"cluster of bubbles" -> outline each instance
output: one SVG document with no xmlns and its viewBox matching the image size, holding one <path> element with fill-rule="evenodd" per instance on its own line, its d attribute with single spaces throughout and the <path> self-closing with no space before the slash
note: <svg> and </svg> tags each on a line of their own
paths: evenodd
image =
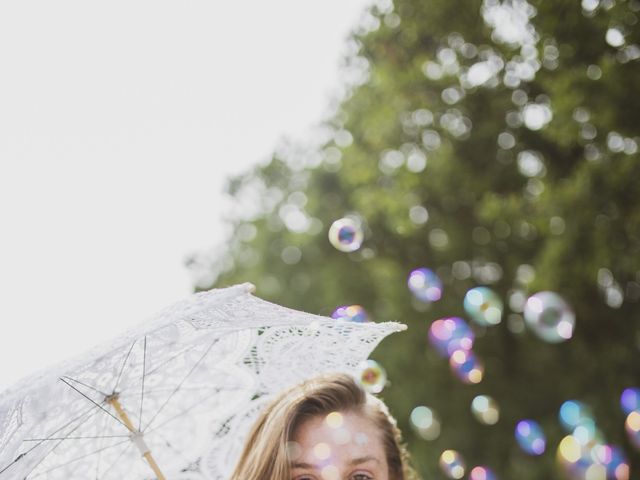
<svg viewBox="0 0 640 480">
<path fill-rule="evenodd" d="M 590 406 L 576 400 L 567 400 L 561 405 L 559 413 L 559 419 L 563 428 L 568 434 L 561 441 L 557 450 L 557 459 L 569 478 L 573 480 L 588 480 L 595 478 L 606 480 L 628 480 L 630 476 L 630 467 L 625 455 L 619 447 L 607 443 L 602 432 L 598 428 Z M 620 401 L 625 410 L 625 392 L 633 389 L 626 389 Z"/>
<path fill-rule="evenodd" d="M 370 321 L 369 317 L 366 311 L 362 306 L 358 305 L 351 305 L 347 306 L 343 306 L 339 307 L 333 312 L 331 316 L 333 319 L 349 321 L 359 323 L 366 323 Z"/>
<path fill-rule="evenodd" d="M 376 361 L 369 359 L 362 362 L 358 365 L 358 371 L 357 378 L 364 389 L 370 393 L 377 394 L 383 390 L 387 382 L 387 375 L 385 369 Z"/>
<path fill-rule="evenodd" d="M 361 223 L 350 217 L 344 217 L 333 222 L 329 230 L 328 235 L 330 243 L 338 250 L 344 252 L 353 252 L 359 249 L 362 244 L 364 236 Z"/>
<path fill-rule="evenodd" d="M 558 445 L 557 457 L 565 472 L 573 480 L 586 480 L 594 478 L 624 480 L 629 479 L 629 465 L 619 447 L 606 443 L 587 405 L 570 399 L 562 405 L 559 416 L 560 422 L 568 434 Z M 448 317 L 436 320 L 429 326 L 428 341 L 440 355 L 448 359 L 453 373 L 465 384 L 481 383 L 485 369 L 473 351 L 475 337 L 473 329 L 463 318 Z M 527 298 L 522 310 L 526 325 L 538 337 L 548 343 L 560 343 L 572 338 L 575 326 L 575 316 L 569 304 L 556 292 L 542 291 Z M 465 312 L 473 323 L 484 328 L 502 323 L 504 308 L 503 300 L 490 288 L 479 286 L 467 291 L 463 304 Z M 419 302 L 429 304 L 441 300 L 443 293 L 443 283 L 435 272 L 427 268 L 418 268 L 410 272 L 407 282 L 409 290 Z M 343 252 L 354 252 L 360 248 L 364 237 L 361 222 L 350 216 L 334 221 L 329 230 L 329 240 L 336 249 Z M 518 422 L 515 428 L 515 439 L 522 450 L 529 455 L 538 456 L 546 452 L 547 440 L 541 427 L 535 420 L 525 419 Z M 621 406 L 626 415 L 625 427 L 630 443 L 640 450 L 640 388 L 627 388 L 621 396 Z M 427 406 L 416 406 L 410 414 L 410 423 L 416 434 L 424 440 L 435 440 L 441 433 L 441 422 L 436 412 Z M 373 360 L 366 360 L 358 366 L 358 377 L 362 386 L 370 393 L 381 393 L 387 381 L 387 375 L 382 366 Z M 500 411 L 496 400 L 486 395 L 477 395 L 471 403 L 471 413 L 483 425 L 494 425 L 499 421 Z M 462 479 L 466 474 L 466 465 L 460 453 L 454 450 L 444 450 L 439 459 L 440 468 L 449 479 Z M 359 323 L 371 321 L 365 309 L 358 305 L 338 306 L 331 318 Z M 475 466 L 469 473 L 468 480 L 496 480 L 496 474 L 487 466 Z M 339 419 L 327 417 L 327 422 L 331 421 L 337 424 Z"/>
<path fill-rule="evenodd" d="M 465 383 L 472 384 L 477 384 L 482 380 L 484 372 L 484 368 L 482 364 L 473 353 L 472 349 L 475 337 L 473 332 L 467 323 L 462 319 L 458 317 L 449 317 L 434 321 L 429 328 L 428 337 L 430 343 L 440 355 L 449 358 L 449 362 L 452 370 L 457 377 Z"/>
</svg>

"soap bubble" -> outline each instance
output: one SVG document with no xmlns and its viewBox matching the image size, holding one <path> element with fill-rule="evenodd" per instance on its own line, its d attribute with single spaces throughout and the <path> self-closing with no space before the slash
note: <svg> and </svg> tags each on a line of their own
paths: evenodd
<svg viewBox="0 0 640 480">
<path fill-rule="evenodd" d="M 359 249 L 363 240 L 363 233 L 360 224 L 353 219 L 345 217 L 334 221 L 329 230 L 328 236 L 331 244 L 337 249 L 343 252 L 352 252 Z"/>
<path fill-rule="evenodd" d="M 476 287 L 469 290 L 466 294 L 464 300 L 464 308 L 471 318 L 474 321 L 480 325 L 487 326 L 497 325 L 501 322 L 503 309 L 503 302 L 494 291 L 486 287 Z"/>
<path fill-rule="evenodd" d="M 473 400 L 471 406 L 471 410 L 476 419 L 481 423 L 487 425 L 493 425 L 498 422 L 500 415 L 497 403 L 492 397 L 484 395 L 478 395 Z"/>
<path fill-rule="evenodd" d="M 583 425 L 595 424 L 594 418 L 591 410 L 588 406 L 581 402 L 573 400 L 567 400 L 561 406 L 559 412 L 559 421 L 568 433 L 572 433 L 578 426 Z"/>
<path fill-rule="evenodd" d="M 441 429 L 441 423 L 436 413 L 431 409 L 425 406 L 417 406 L 411 411 L 410 418 L 411 426 L 418 436 L 425 440 L 434 440 L 439 436 Z"/>
<path fill-rule="evenodd" d="M 444 474 L 449 478 L 454 479 L 462 479 L 465 473 L 465 464 L 460 454 L 454 450 L 445 450 L 441 455 L 439 461 L 439 465 Z"/>
<path fill-rule="evenodd" d="M 419 268 L 411 272 L 408 279 L 408 286 L 410 290 L 417 299 L 425 303 L 430 303 L 440 300 L 442 293 L 442 283 L 436 274 L 432 270 L 425 268 Z"/>
<path fill-rule="evenodd" d="M 627 417 L 625 423 L 625 429 L 631 444 L 635 446 L 638 449 L 640 449 L 640 412 L 636 411 L 632 411 Z"/>
<path fill-rule="evenodd" d="M 640 411 L 640 388 L 626 388 L 622 393 L 620 398 L 620 402 L 622 410 L 627 414 L 631 413 L 633 411 Z"/>
<path fill-rule="evenodd" d="M 386 372 L 382 366 L 378 362 L 369 359 L 360 363 L 358 369 L 358 377 L 364 389 L 371 393 L 380 393 L 383 389 L 386 383 L 387 377 Z"/>
<path fill-rule="evenodd" d="M 359 305 L 352 305 L 348 306 L 342 306 L 337 308 L 331 315 L 333 319 L 336 319 L 350 321 L 358 323 L 364 323 L 369 322 L 369 318 L 367 313 L 363 307 Z"/>
<path fill-rule="evenodd" d="M 477 358 L 472 351 L 466 350 L 457 350 L 450 356 L 450 365 L 453 371 L 460 380 L 468 384 L 476 384 L 482 381 L 484 374 L 484 367 Z"/>
<path fill-rule="evenodd" d="M 469 326 L 463 319 L 456 317 L 449 317 L 434 321 L 429 328 L 429 342 L 442 356 L 449 357 L 457 350 L 471 350 L 475 338 L 473 332 Z"/>
<path fill-rule="evenodd" d="M 469 480 L 497 480 L 497 477 L 493 471 L 487 467 L 483 466 L 477 466 L 472 469 L 469 476 Z"/>
<path fill-rule="evenodd" d="M 515 431 L 515 437 L 519 445 L 524 452 L 530 455 L 540 455 L 544 453 L 546 446 L 546 439 L 541 427 L 538 423 L 532 420 L 523 420 L 517 423 Z"/>
<path fill-rule="evenodd" d="M 569 305 L 557 293 L 545 291 L 537 293 L 528 298 L 524 308 L 524 317 L 527 324 L 541 339 L 551 343 L 556 343 L 566 341 L 572 337 L 575 324 L 575 316 Z"/>
</svg>

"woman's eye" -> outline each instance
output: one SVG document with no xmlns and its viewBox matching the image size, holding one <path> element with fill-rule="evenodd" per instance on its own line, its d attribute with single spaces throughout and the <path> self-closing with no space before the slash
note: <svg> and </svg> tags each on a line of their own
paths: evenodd
<svg viewBox="0 0 640 480">
<path fill-rule="evenodd" d="M 373 480 L 373 477 L 367 474 L 361 473 L 357 473 L 352 476 L 352 480 Z"/>
</svg>

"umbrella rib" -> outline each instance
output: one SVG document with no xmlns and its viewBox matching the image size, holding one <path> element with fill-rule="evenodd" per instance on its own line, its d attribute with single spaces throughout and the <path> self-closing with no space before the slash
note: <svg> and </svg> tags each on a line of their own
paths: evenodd
<svg viewBox="0 0 640 480">
<path fill-rule="evenodd" d="M 129 435 L 108 435 L 104 436 L 85 436 L 69 437 L 71 436 L 63 437 L 50 437 L 44 438 L 24 439 L 25 442 L 38 441 L 40 442 L 56 440 L 67 440 L 90 439 L 95 439 L 118 438 L 129 438 Z"/>
<path fill-rule="evenodd" d="M 68 422 L 53 432 L 51 435 L 54 435 L 62 430 L 77 420 L 81 419 L 82 417 L 87 416 L 87 420 L 97 412 L 93 408 L 89 408 L 81 414 Z M 7 470 L 10 467 L 26 455 L 27 455 L 32 451 L 42 444 L 46 440 L 43 440 L 26 451 L 21 454 L 9 464 L 0 470 L 0 474 Z M 73 429 L 71 433 L 77 429 L 82 423 Z M 91 415 L 86 416 L 90 413 Z"/>
<path fill-rule="evenodd" d="M 89 385 L 78 380 L 68 376 L 64 376 L 63 378 L 64 378 L 86 387 L 102 395 L 107 396 L 107 394 L 90 385 Z"/>
<path fill-rule="evenodd" d="M 166 365 L 172 362 L 176 358 L 177 358 L 185 353 L 194 349 L 198 346 L 196 345 L 192 345 L 170 357 L 165 361 L 158 365 L 147 373 L 146 376 L 150 376 L 157 372 L 161 368 Z M 123 393 L 128 391 L 128 388 L 124 388 L 118 393 Z"/>
<path fill-rule="evenodd" d="M 147 343 L 147 338 L 145 335 L 144 339 L 143 360 L 143 369 L 141 383 L 141 394 L 140 409 L 139 422 L 138 431 L 140 431 L 142 427 L 142 416 L 143 412 L 144 394 L 144 387 L 146 372 L 146 365 Z"/>
<path fill-rule="evenodd" d="M 116 390 L 120 381 L 127 361 L 137 341 L 137 340 L 132 343 L 132 344 L 127 353 L 123 361 L 120 371 L 113 389 L 114 394 Z"/>
<path fill-rule="evenodd" d="M 40 476 L 48 473 L 54 470 L 61 468 L 90 456 L 94 455 L 107 449 L 119 446 L 128 441 L 129 440 L 125 440 L 93 451 L 85 454 L 66 462 L 39 473 L 31 478 L 36 478 Z M 29 473 L 25 479 L 33 472 L 33 468 Z M 36 467 L 42 462 L 43 458 L 36 466 Z M 57 446 L 52 449 L 53 452 Z"/>
<path fill-rule="evenodd" d="M 200 405 L 205 401 L 211 397 L 208 395 L 199 400 L 195 403 L 186 409 L 174 416 L 167 419 L 162 423 L 151 430 L 147 430 L 150 426 L 150 423 L 145 430 L 145 433 L 155 432 L 163 426 L 188 413 L 193 409 Z"/>
<path fill-rule="evenodd" d="M 79 390 L 72 385 L 65 381 L 64 379 L 60 378 L 61 381 L 77 392 L 101 410 L 113 418 L 119 423 L 129 430 L 129 429 L 122 421 L 107 410 L 101 405 L 99 404 Z"/>
<path fill-rule="evenodd" d="M 145 428 L 145 430 L 151 427 L 153 422 L 166 406 L 174 395 L 175 395 L 182 385 L 195 370 L 204 359 L 218 340 L 216 337 L 211 343 L 203 354 L 193 366 L 186 375 L 181 381 L 174 389 L 169 396 L 150 420 Z"/>
<path fill-rule="evenodd" d="M 59 440 L 57 444 L 49 450 L 46 454 L 42 456 L 39 460 L 31 469 L 27 474 L 25 478 L 29 476 L 52 452 L 64 441 L 64 437 L 63 439 Z M 81 424 L 77 425 L 68 433 L 67 437 L 70 436 L 76 430 L 82 426 L 82 422 Z M 87 419 L 96 414 L 98 412 L 95 410 L 90 410 L 85 413 L 91 413 Z M 41 441 L 26 453 L 28 453 L 34 449 L 42 443 Z"/>
</svg>

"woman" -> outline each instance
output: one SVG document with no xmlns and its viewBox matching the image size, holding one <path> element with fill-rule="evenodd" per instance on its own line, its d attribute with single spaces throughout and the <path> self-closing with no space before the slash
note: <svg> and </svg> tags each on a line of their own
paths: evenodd
<svg viewBox="0 0 640 480">
<path fill-rule="evenodd" d="M 401 434 L 386 407 L 380 400 L 364 391 L 353 378 L 345 374 L 330 374 L 311 379 L 283 393 L 264 410 L 250 432 L 239 462 L 232 476 L 232 480 L 413 480 L 418 478 L 408 465 L 408 456 L 401 442 Z"/>
</svg>

